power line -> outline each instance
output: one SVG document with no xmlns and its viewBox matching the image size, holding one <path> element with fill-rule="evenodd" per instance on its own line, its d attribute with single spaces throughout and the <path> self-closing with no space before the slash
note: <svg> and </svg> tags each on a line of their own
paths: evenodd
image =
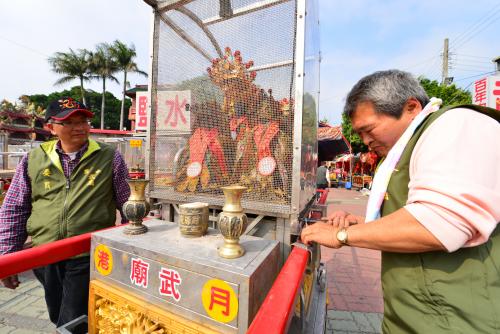
<svg viewBox="0 0 500 334">
<path fill-rule="evenodd" d="M 491 59 L 490 57 L 481 56 L 473 55 L 468 55 L 464 54 L 454 53 L 454 55 L 464 57 L 474 58 L 478 58 Z"/>
<path fill-rule="evenodd" d="M 412 68 L 417 67 L 421 65 L 423 65 L 430 62 L 431 61 L 436 59 L 434 58 L 439 58 L 439 55 L 435 55 L 427 59 L 417 63 L 415 63 L 411 65 L 404 67 L 404 69 L 408 70 Z"/>
<path fill-rule="evenodd" d="M 37 50 L 30 47 L 17 42 L 3 36 L 0 36 L 0 39 L 2 39 L 18 46 L 26 49 L 43 56 L 46 58 L 50 57 L 49 56 Z"/>
<path fill-rule="evenodd" d="M 494 64 L 492 63 L 488 65 L 474 63 L 470 63 L 456 62 L 452 62 L 453 67 L 454 66 L 460 66 L 478 68 L 484 68 L 482 69 L 490 68 L 494 68 Z"/>
<path fill-rule="evenodd" d="M 448 103 L 450 106 L 454 100 L 459 96 L 459 92 L 461 91 L 456 91 L 453 97 Z M 475 82 L 473 81 L 470 83 L 464 88 L 461 90 L 465 91 Z"/>
<path fill-rule="evenodd" d="M 473 31 L 477 29 L 486 22 L 491 19 L 491 17 L 495 16 L 498 11 L 500 11 L 500 8 L 496 9 L 500 6 L 500 3 L 498 3 L 489 10 L 488 9 L 487 13 L 490 13 L 485 15 L 468 28 L 463 31 L 465 32 L 462 33 L 453 40 L 450 46 L 450 48 L 458 48 L 458 46 L 453 45 L 453 43 L 457 44 L 458 43 L 469 37 L 471 37 L 477 33 Z"/>
<path fill-rule="evenodd" d="M 460 45 L 453 47 L 456 49 L 463 46 L 464 45 L 469 41 L 477 34 L 481 32 L 485 29 L 491 24 L 500 19 L 500 15 L 499 15 L 492 21 L 487 25 L 482 28 L 482 29 L 477 31 L 476 34 L 470 36 L 467 40 L 463 41 Z"/>
<path fill-rule="evenodd" d="M 500 13 L 500 7 L 497 11 L 490 15 L 492 17 L 489 17 L 482 25 L 484 26 L 479 25 L 476 29 L 476 31 L 472 30 L 469 35 L 465 40 L 465 36 L 460 42 L 456 41 L 455 40 L 455 44 L 452 48 L 455 50 L 459 48 L 464 45 L 476 35 L 481 32 L 485 29 L 490 25 L 500 18 L 500 15 L 496 15 Z M 455 45 L 458 44 L 460 45 Z"/>
<path fill-rule="evenodd" d="M 483 17 L 476 21 L 470 26 L 466 28 L 463 32 L 456 36 L 451 40 L 457 41 L 461 39 L 471 31 L 477 25 L 482 21 L 484 20 L 484 16 L 486 15 L 487 16 L 491 15 L 491 14 L 491 10 L 496 10 L 494 9 L 500 5 L 500 4 L 496 4 L 498 5 L 492 6 L 494 7 L 487 11 L 487 13 L 490 13 L 490 14 L 487 14 L 483 15 Z"/>
<path fill-rule="evenodd" d="M 472 63 L 486 63 L 491 64 L 494 62 L 490 59 L 492 59 L 492 57 L 483 57 L 486 59 L 478 58 L 469 58 L 454 54 L 452 54 L 452 58 L 465 62 Z M 488 59 L 490 60 L 485 60 Z"/>
<path fill-rule="evenodd" d="M 463 78 L 462 78 L 455 80 L 454 81 L 454 82 L 466 80 L 468 79 L 477 77 L 490 74 L 496 73 L 496 71 L 489 71 L 491 72 L 487 72 L 481 73 L 476 75 Z"/>
<path fill-rule="evenodd" d="M 485 66 L 487 66 L 483 64 L 492 65 L 493 65 L 493 62 L 491 61 L 480 61 L 465 59 L 459 58 L 461 59 L 456 58 L 451 60 L 454 62 L 458 62 L 466 64 L 482 65 Z"/>
<path fill-rule="evenodd" d="M 425 74 L 430 72 L 434 73 L 436 70 L 436 63 L 439 67 L 437 70 L 439 73 L 441 69 L 440 68 L 439 61 L 441 56 L 439 52 L 430 66 L 427 66 L 422 72 L 425 76 Z M 429 79 L 431 79 L 431 76 L 428 76 Z"/>
<path fill-rule="evenodd" d="M 431 70 L 429 75 L 428 77 L 429 79 L 436 78 L 435 80 L 438 82 L 441 76 L 441 66 L 442 65 L 438 64 L 438 67 Z"/>
<path fill-rule="evenodd" d="M 458 71 L 474 72 L 476 73 L 481 71 L 485 71 L 487 69 L 473 69 L 467 68 L 455 67 L 452 69 L 456 69 Z"/>
</svg>

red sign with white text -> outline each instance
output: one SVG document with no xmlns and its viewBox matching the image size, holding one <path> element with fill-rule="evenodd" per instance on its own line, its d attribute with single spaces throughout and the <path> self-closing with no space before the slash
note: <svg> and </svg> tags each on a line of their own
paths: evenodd
<svg viewBox="0 0 500 334">
<path fill-rule="evenodd" d="M 500 110 L 500 76 L 492 76 L 494 77 L 490 77 L 490 84 L 491 88 L 490 97 L 490 103 L 487 105 L 497 110 Z"/>
<path fill-rule="evenodd" d="M 149 106 L 148 99 L 149 93 L 147 92 L 137 92 L 136 95 L 136 118 L 135 129 L 138 130 L 147 130 L 148 128 L 148 112 Z"/>
<path fill-rule="evenodd" d="M 500 76 L 497 75 L 495 76 L 486 77 L 476 81 L 474 84 L 472 99 L 474 104 L 485 106 L 495 109 L 500 110 Z"/>
</svg>

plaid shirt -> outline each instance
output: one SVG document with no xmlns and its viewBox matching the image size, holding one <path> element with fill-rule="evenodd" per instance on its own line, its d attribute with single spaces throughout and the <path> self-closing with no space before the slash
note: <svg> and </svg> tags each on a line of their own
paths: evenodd
<svg viewBox="0 0 500 334">
<path fill-rule="evenodd" d="M 27 221 L 31 214 L 32 207 L 31 202 L 31 183 L 28 174 L 28 156 L 24 156 L 17 167 L 10 186 L 0 210 L 0 254 L 4 254 L 14 252 L 22 249 L 23 245 L 27 238 L 27 232 L 26 227 Z M 127 201 L 130 194 L 130 189 L 126 181 L 129 177 L 128 173 L 128 169 L 121 154 L 116 149 L 113 161 L 113 188 L 116 205 L 121 211 L 123 204 Z M 68 178 L 88 147 L 88 143 L 78 151 L 74 160 L 71 160 L 69 156 L 63 152 L 58 141 L 56 150 L 59 155 L 65 176 Z M 127 221 L 122 217 L 122 223 Z"/>
</svg>

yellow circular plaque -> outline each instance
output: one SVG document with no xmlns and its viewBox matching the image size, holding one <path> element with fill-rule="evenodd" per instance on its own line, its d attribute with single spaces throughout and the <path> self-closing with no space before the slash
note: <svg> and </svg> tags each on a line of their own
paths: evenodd
<svg viewBox="0 0 500 334">
<path fill-rule="evenodd" d="M 108 247 L 100 243 L 94 250 L 94 260 L 95 266 L 97 270 L 101 275 L 105 276 L 109 275 L 112 271 L 113 267 L 113 259 L 112 254 Z"/>
<path fill-rule="evenodd" d="M 238 297 L 229 284 L 221 280 L 213 279 L 206 282 L 202 291 L 202 302 L 206 312 L 213 319 L 223 323 L 227 323 L 233 320 L 238 315 Z"/>
</svg>

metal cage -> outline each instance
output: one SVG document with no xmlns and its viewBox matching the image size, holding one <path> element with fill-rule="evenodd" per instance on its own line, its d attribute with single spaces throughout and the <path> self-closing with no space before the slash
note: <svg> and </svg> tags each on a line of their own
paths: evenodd
<svg viewBox="0 0 500 334">
<path fill-rule="evenodd" d="M 236 0 L 160 1 L 146 0 L 154 9 L 150 86 L 150 98 L 147 160 L 150 197 L 166 203 L 179 203 L 202 201 L 214 206 L 222 206 L 224 201 L 221 186 L 239 184 L 248 187 L 241 203 L 247 212 L 282 217 L 291 222 L 296 221 L 314 197 L 316 185 L 317 147 L 316 132 L 319 89 L 319 25 L 316 1 L 310 0 Z"/>
</svg>

